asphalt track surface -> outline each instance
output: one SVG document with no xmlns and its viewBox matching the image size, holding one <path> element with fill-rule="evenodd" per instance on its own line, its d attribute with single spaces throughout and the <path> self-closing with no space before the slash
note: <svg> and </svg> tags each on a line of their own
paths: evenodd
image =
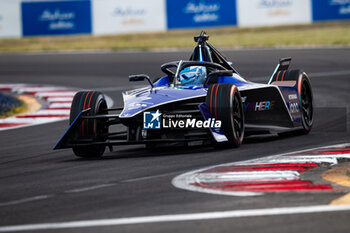
<svg viewBox="0 0 350 233">
<path fill-rule="evenodd" d="M 67 121 L 4 131 L 0 132 L 0 226 L 85 220 L 108 219 L 160 215 L 211 212 L 211 211 L 240 210 L 319 205 L 325 205 L 347 192 L 297 193 L 270 194 L 254 197 L 232 197 L 187 191 L 175 188 L 171 183 L 172 178 L 182 173 L 207 166 L 256 158 L 315 147 L 349 142 L 349 128 L 350 52 L 350 48 L 337 48 L 333 49 L 272 49 L 223 51 L 243 77 L 252 81 L 267 82 L 279 58 L 289 56 L 293 57 L 292 68 L 303 68 L 309 74 L 313 88 L 316 107 L 315 127 L 309 135 L 298 136 L 253 138 L 248 140 L 238 149 L 215 150 L 209 147 L 174 148 L 158 151 L 147 151 L 141 146 L 125 146 L 117 148 L 115 152 L 106 152 L 103 158 L 98 160 L 87 160 L 75 158 L 71 150 L 52 151 L 53 146 L 67 128 Z M 191 50 L 176 52 L 158 52 L 55 54 L 36 54 L 0 55 L 0 83 L 22 83 L 45 84 L 102 90 L 114 100 L 115 106 L 122 105 L 121 91 L 131 87 L 126 76 L 130 74 L 145 73 L 155 78 L 161 75 L 160 64 L 173 60 L 186 59 L 190 56 Z M 350 211 L 282 215 L 155 223 L 134 224 L 53 230 L 43 230 L 42 232 L 276 232 L 348 232 L 350 228 L 348 218 Z"/>
</svg>

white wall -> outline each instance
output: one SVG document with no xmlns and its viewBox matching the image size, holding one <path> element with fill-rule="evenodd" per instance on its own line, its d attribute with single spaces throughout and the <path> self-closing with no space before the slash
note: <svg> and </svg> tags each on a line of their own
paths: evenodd
<svg viewBox="0 0 350 233">
<path fill-rule="evenodd" d="M 0 0 L 0 38 L 14 38 L 21 37 L 22 33 L 21 26 L 21 15 L 20 0 Z"/>
<path fill-rule="evenodd" d="M 257 26 L 281 25 L 286 24 L 299 24 L 310 23 L 312 22 L 311 7 L 311 0 L 236 0 L 237 2 L 238 26 L 242 27 Z"/>
<path fill-rule="evenodd" d="M 159 31 L 166 31 L 166 17 L 165 0 L 92 0 L 93 34 L 99 35 L 104 34 L 114 34 L 138 32 Z"/>
</svg>

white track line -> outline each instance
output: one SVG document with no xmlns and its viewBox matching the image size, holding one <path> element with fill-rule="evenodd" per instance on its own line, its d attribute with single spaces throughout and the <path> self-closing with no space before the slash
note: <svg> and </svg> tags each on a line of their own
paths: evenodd
<svg viewBox="0 0 350 233">
<path fill-rule="evenodd" d="M 287 157 L 282 157 L 265 161 L 260 163 L 251 163 L 251 165 L 258 164 L 280 163 L 291 163 L 306 162 L 323 163 L 327 163 L 331 165 L 334 165 L 338 163 L 336 157 L 332 158 L 329 156 L 322 157 L 316 156 L 312 156 L 308 157 L 304 156 L 296 156 L 294 157 L 290 156 Z"/>
<path fill-rule="evenodd" d="M 48 106 L 51 108 L 56 108 L 63 107 L 70 108 L 71 107 L 71 103 L 52 103 Z"/>
<path fill-rule="evenodd" d="M 52 96 L 59 97 L 74 97 L 74 95 L 78 92 L 76 91 L 71 91 L 67 92 L 39 92 L 35 94 L 35 97 L 39 98 L 43 98 Z"/>
<path fill-rule="evenodd" d="M 70 91 L 72 90 L 64 87 L 55 87 L 51 86 L 43 87 L 25 87 L 21 86 L 23 87 L 16 87 L 11 90 L 20 94 L 26 93 L 49 92 L 53 91 L 57 92 L 60 91 L 65 92 Z"/>
<path fill-rule="evenodd" d="M 168 173 L 160 174 L 158 175 L 148 176 L 136 178 L 124 180 L 120 182 L 133 182 L 146 180 L 150 179 L 163 177 L 175 174 L 177 174 L 180 172 L 170 172 Z"/>
<path fill-rule="evenodd" d="M 7 202 L 0 203 L 0 207 L 2 207 L 6 206 L 19 204 L 26 203 L 28 202 L 41 200 L 46 199 L 50 197 L 49 195 L 39 195 L 41 196 L 36 196 L 28 198 L 21 199 Z"/>
<path fill-rule="evenodd" d="M 30 115 L 49 115 L 47 116 L 54 115 L 68 115 L 70 114 L 70 110 L 49 110 L 44 109 L 40 110 L 31 114 L 27 114 Z"/>
<path fill-rule="evenodd" d="M 342 211 L 350 211 L 350 205 L 317 205 L 315 206 L 287 207 L 277 208 L 256 209 L 246 210 L 219 211 L 198 213 L 151 216 L 123 218 L 106 219 L 64 222 L 52 223 L 32 224 L 22 225 L 4 226 L 0 227 L 0 232 L 34 231 L 40 230 L 76 228 L 97 227 L 113 226 L 135 224 L 170 222 L 193 221 L 211 220 L 216 219 L 238 218 L 247 217 L 268 216 L 302 214 L 318 213 Z"/>
<path fill-rule="evenodd" d="M 116 185 L 117 184 L 99 184 L 101 185 L 97 185 L 81 188 L 73 189 L 65 191 L 65 193 L 75 193 L 89 191 L 102 188 L 108 187 Z"/>
<path fill-rule="evenodd" d="M 63 101 L 68 102 L 72 102 L 73 98 L 74 97 L 48 97 L 47 100 L 47 102 L 51 103 L 52 102 L 61 102 Z"/>
<path fill-rule="evenodd" d="M 299 173 L 295 171 L 291 171 L 287 170 L 288 171 L 239 171 L 235 172 L 215 173 L 199 173 L 195 175 L 195 178 L 203 182 L 215 182 L 236 181 L 240 181 L 245 180 L 243 181 L 260 180 L 291 180 L 299 178 Z"/>
</svg>

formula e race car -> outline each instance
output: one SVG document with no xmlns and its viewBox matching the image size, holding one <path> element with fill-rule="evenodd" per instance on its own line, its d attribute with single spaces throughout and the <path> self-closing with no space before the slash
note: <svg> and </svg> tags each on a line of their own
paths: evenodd
<svg viewBox="0 0 350 233">
<path fill-rule="evenodd" d="M 152 82 L 149 76 L 143 74 L 128 76 L 131 82 L 147 80 L 151 84 L 147 87 L 123 92 L 124 107 L 108 108 L 104 95 L 96 91 L 88 91 L 78 92 L 74 97 L 71 107 L 69 128 L 53 149 L 72 148 L 76 156 L 88 158 L 102 156 L 107 146 L 111 151 L 115 145 L 144 144 L 148 147 L 178 143 L 186 144 L 203 143 L 209 143 L 217 147 L 225 146 L 238 147 L 246 136 L 264 133 L 279 133 L 294 130 L 307 134 L 311 129 L 313 124 L 313 98 L 311 86 L 308 76 L 300 70 L 288 70 L 292 58 L 285 58 L 281 59 L 267 84 L 254 83 L 246 80 L 235 70 L 229 61 L 208 42 L 209 36 L 203 32 L 194 38 L 197 44 L 189 60 L 183 60 L 166 63 L 160 67 L 166 75 Z M 125 128 L 125 130 L 118 130 L 111 132 L 111 128 Z M 123 125 L 123 127 L 110 127 L 114 125 Z M 111 113 L 118 110 L 118 114 Z"/>
</svg>

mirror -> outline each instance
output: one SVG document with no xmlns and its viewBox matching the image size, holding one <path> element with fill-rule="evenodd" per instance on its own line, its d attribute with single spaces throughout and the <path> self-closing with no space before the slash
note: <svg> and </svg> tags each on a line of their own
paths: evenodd
<svg viewBox="0 0 350 233">
<path fill-rule="evenodd" d="M 152 87 L 153 89 L 154 85 L 152 81 L 148 75 L 144 74 L 139 74 L 137 75 L 130 75 L 129 77 L 129 81 L 133 82 L 138 81 L 144 81 L 146 78 Z"/>
<path fill-rule="evenodd" d="M 129 77 L 129 81 L 133 82 L 138 81 L 144 81 L 147 77 L 147 75 L 140 74 L 138 75 L 130 75 Z"/>
</svg>

